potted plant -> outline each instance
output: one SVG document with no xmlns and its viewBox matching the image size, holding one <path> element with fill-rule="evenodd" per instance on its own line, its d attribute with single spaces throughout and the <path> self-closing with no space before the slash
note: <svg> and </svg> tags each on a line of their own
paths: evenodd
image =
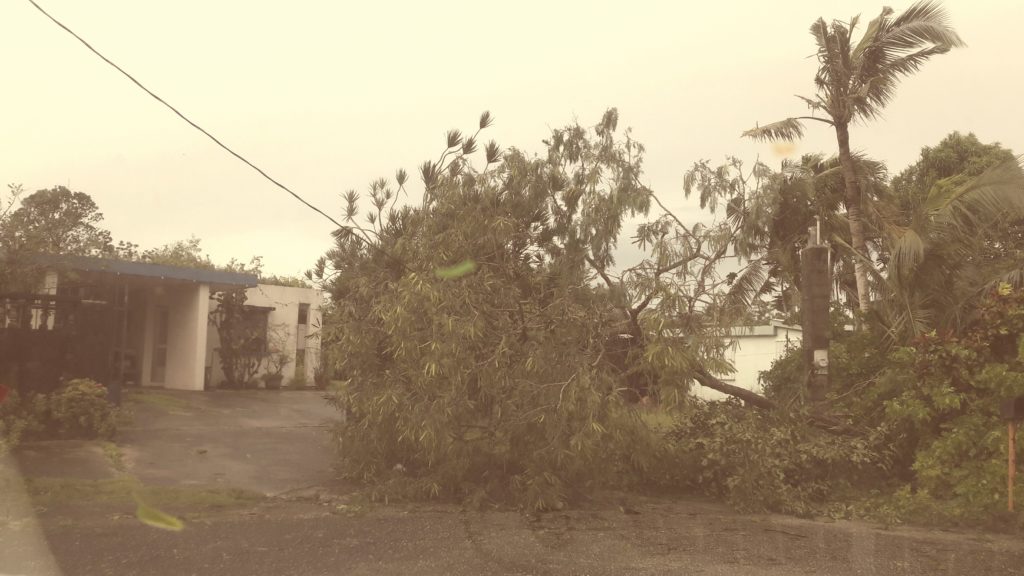
<svg viewBox="0 0 1024 576">
<path fill-rule="evenodd" d="M 263 378 L 265 388 L 275 390 L 280 389 L 283 381 L 283 371 L 285 366 L 292 361 L 291 355 L 287 350 L 285 345 L 288 340 L 287 335 L 282 326 L 275 326 L 268 332 L 267 347 L 267 355 L 266 359 L 267 371 Z"/>
<path fill-rule="evenodd" d="M 270 353 L 267 359 L 268 372 L 263 376 L 265 389 L 279 390 L 283 381 L 283 367 L 291 361 L 291 357 L 287 352 L 281 351 L 276 351 Z"/>
</svg>

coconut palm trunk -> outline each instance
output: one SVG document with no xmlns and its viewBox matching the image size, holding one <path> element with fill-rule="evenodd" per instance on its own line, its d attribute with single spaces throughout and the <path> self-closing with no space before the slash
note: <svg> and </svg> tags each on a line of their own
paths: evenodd
<svg viewBox="0 0 1024 576">
<path fill-rule="evenodd" d="M 862 195 L 859 181 L 856 175 L 855 162 L 851 153 L 849 141 L 849 130 L 847 124 L 837 122 L 835 126 L 839 152 L 839 159 L 845 186 L 845 201 L 851 239 L 851 245 L 855 252 L 854 261 L 858 306 L 861 312 L 868 312 L 870 305 L 870 292 L 868 282 L 868 268 L 870 260 L 870 256 L 867 250 L 862 213 Z"/>
</svg>

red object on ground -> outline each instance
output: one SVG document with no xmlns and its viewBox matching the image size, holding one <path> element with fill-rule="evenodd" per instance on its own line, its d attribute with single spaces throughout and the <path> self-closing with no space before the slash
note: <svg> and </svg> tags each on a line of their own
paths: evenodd
<svg viewBox="0 0 1024 576">
<path fill-rule="evenodd" d="M 7 397 L 9 393 L 9 388 L 1 384 L 0 385 L 0 403 L 3 403 Z"/>
</svg>

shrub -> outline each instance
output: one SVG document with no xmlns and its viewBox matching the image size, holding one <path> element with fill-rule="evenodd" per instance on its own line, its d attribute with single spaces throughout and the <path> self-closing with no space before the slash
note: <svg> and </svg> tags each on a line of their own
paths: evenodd
<svg viewBox="0 0 1024 576">
<path fill-rule="evenodd" d="M 851 486 L 878 475 L 885 468 L 886 458 L 874 436 L 859 438 L 832 435 L 812 427 L 802 420 L 775 413 L 753 411 L 732 399 L 720 402 L 695 402 L 667 436 L 674 482 L 725 500 L 743 511 L 770 511 L 807 515 L 823 511 L 835 494 L 849 490 Z"/>
<path fill-rule="evenodd" d="M 999 415 L 999 403 L 1024 392 L 1024 292 L 1003 284 L 980 299 L 975 316 L 959 334 L 931 332 L 918 337 L 908 346 L 889 350 L 879 346 L 883 338 L 868 331 L 843 335 L 833 340 L 831 351 L 832 390 L 830 410 L 871 431 L 887 449 L 890 466 L 887 473 L 860 483 L 851 493 L 857 501 L 853 513 L 893 521 L 906 520 L 929 523 L 986 524 L 1005 516 L 1007 428 Z M 798 402 L 802 396 L 802 363 L 798 353 L 779 360 L 765 376 L 765 393 L 780 403 Z M 776 459 L 755 448 L 760 437 L 754 436 L 752 449 L 771 470 L 762 477 L 772 479 L 788 474 L 784 458 Z M 761 430 L 765 437 L 777 437 L 779 431 L 768 427 Z M 773 495 L 769 487 L 753 486 L 758 489 Z M 724 423 L 742 429 L 743 425 Z"/>
<path fill-rule="evenodd" d="M 883 379 L 902 382 L 902 393 L 886 404 L 886 415 L 899 427 L 901 447 L 912 475 L 899 500 L 915 516 L 937 517 L 949 522 L 974 524 L 987 521 L 1005 508 L 1006 496 L 1007 427 L 999 415 L 999 404 L 1004 399 L 1024 394 L 1024 373 L 1011 371 L 1006 364 L 973 362 L 974 355 L 958 343 L 947 342 L 935 349 L 902 353 L 908 362 L 889 371 Z M 1018 481 L 1017 490 L 1024 488 L 1024 482 Z M 942 363 L 944 355 L 950 364 Z"/>
<path fill-rule="evenodd" d="M 330 383 L 330 377 L 331 375 L 327 368 L 326 360 L 322 358 L 320 362 L 316 367 L 314 373 L 314 378 L 313 378 L 316 389 L 321 390 L 326 390 Z"/>
<path fill-rule="evenodd" d="M 117 422 L 117 410 L 107 399 L 107 389 L 101 384 L 89 379 L 76 379 L 70 381 L 63 387 L 48 395 L 36 395 L 22 408 L 32 426 L 33 432 L 45 437 L 65 439 L 76 439 L 109 438 L 116 432 Z"/>
<path fill-rule="evenodd" d="M 897 470 L 902 469 L 905 485 L 892 497 L 893 507 L 916 519 L 974 524 L 987 522 L 1002 513 L 1007 497 L 1006 489 L 1007 429 L 999 414 L 999 405 L 1004 400 L 1024 394 L 1024 347 L 1024 291 L 1012 289 L 1005 283 L 982 299 L 975 320 L 960 335 L 930 333 L 918 337 L 911 347 L 896 349 L 888 358 L 889 366 L 873 386 L 883 418 L 893 427 L 892 443 L 897 455 Z"/>
<path fill-rule="evenodd" d="M 23 409 L 21 400 L 17 393 L 5 387 L 0 384 L 0 456 L 16 446 L 25 433 L 33 428 L 34 422 Z"/>
</svg>

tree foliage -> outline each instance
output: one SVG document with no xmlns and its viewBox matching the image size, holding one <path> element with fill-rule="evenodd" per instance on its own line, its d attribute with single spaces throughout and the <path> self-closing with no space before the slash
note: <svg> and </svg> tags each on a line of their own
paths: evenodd
<svg viewBox="0 0 1024 576">
<path fill-rule="evenodd" d="M 20 272 L 15 265 L 16 255 L 11 253 L 3 238 L 7 237 L 7 222 L 17 203 L 19 198 L 23 193 L 22 185 L 8 184 L 6 193 L 0 196 L 0 258 L 6 263 L 0 270 L 0 293 L 5 292 L 10 288 Z"/>
<path fill-rule="evenodd" d="M 51 189 L 40 190 L 22 199 L 18 208 L 9 214 L 3 227 L 3 235 L 0 240 L 8 252 L 34 252 L 64 255 L 98 255 L 112 250 L 110 232 L 100 227 L 103 217 L 98 207 L 89 195 L 82 192 L 74 192 L 62 185 Z"/>
<path fill-rule="evenodd" d="M 632 143 L 614 139 L 616 116 L 611 111 L 593 131 L 574 126 L 552 133 L 547 158 L 531 158 L 514 149 L 500 156 L 496 144 L 486 145 L 481 169 L 471 164 L 477 137 L 450 131 L 443 155 L 420 170 L 426 188 L 421 205 L 389 208 L 405 182 L 399 176 L 397 189 L 379 181 L 372 185 L 369 228 L 338 232 L 336 246 L 318 266 L 317 275 L 325 276 L 335 305 L 323 339 L 345 380 L 335 401 L 347 412 L 339 431 L 348 472 L 356 477 L 412 491 L 418 495 L 510 500 L 532 509 L 556 509 L 595 483 L 621 481 L 626 470 L 644 468 L 652 455 L 639 449 L 643 427 L 620 393 L 624 380 L 605 353 L 619 317 L 608 290 L 592 286 L 588 261 L 609 263 L 623 217 L 647 209 L 648 192 L 636 182 L 641 155 Z M 353 223 L 358 211 L 356 193 L 349 193 L 348 216 Z M 479 128 L 490 123 L 485 114 Z"/>
<path fill-rule="evenodd" d="M 210 299 L 214 302 L 209 313 L 210 323 L 217 329 L 219 344 L 217 354 L 225 379 L 225 388 L 246 388 L 255 386 L 254 378 L 268 356 L 267 342 L 268 330 L 266 311 L 246 306 L 247 294 L 245 289 L 222 290 L 211 295 Z M 230 271 L 259 275 L 261 267 L 261 259 L 253 258 L 248 264 L 232 259 L 224 268 Z"/>
<path fill-rule="evenodd" d="M 1024 263 L 1020 231 L 1024 216 L 1024 171 L 1012 152 L 995 145 L 982 145 L 976 138 L 953 133 L 933 148 L 925 148 L 919 161 L 895 177 L 882 209 L 884 240 L 879 250 L 884 266 L 884 280 L 879 292 L 882 296 L 876 311 L 876 320 L 885 327 L 892 342 L 904 342 L 934 329 L 957 332 L 971 320 L 982 295 L 1004 280 L 1016 286 L 1024 285 Z"/>
<path fill-rule="evenodd" d="M 896 87 L 901 79 L 915 73 L 928 59 L 965 44 L 948 24 L 945 12 L 937 1 L 925 0 L 916 3 L 897 16 L 888 6 L 868 25 L 859 41 L 852 39 L 860 18 L 856 16 L 847 21 L 817 19 L 810 28 L 817 50 L 818 67 L 814 80 L 817 94 L 812 98 L 797 96 L 810 108 L 811 116 L 793 117 L 746 131 L 743 135 L 760 140 L 795 140 L 804 136 L 803 120 L 815 120 L 832 126 L 836 134 L 840 163 L 844 179 L 844 200 L 853 253 L 858 304 L 862 312 L 868 312 L 871 298 L 870 282 L 871 260 L 862 214 L 864 194 L 857 177 L 854 157 L 849 140 L 849 124 L 854 121 L 876 119 L 894 96 Z"/>
<path fill-rule="evenodd" d="M 25 196 L 21 186 L 9 185 L 6 199 L 0 198 L 0 256 L 4 264 L 0 269 L 0 292 L 35 290 L 44 270 L 37 260 L 37 254 L 44 253 L 62 255 L 97 255 L 112 250 L 110 233 L 99 226 L 103 218 L 92 198 L 83 192 L 74 192 L 60 186 Z"/>
<path fill-rule="evenodd" d="M 885 419 L 892 428 L 891 442 L 911 480 L 903 491 L 904 505 L 927 509 L 945 519 L 959 521 L 982 521 L 1003 508 L 1006 500 L 1006 426 L 999 416 L 999 403 L 1024 393 L 1024 292 L 1004 283 L 987 293 L 973 322 L 960 335 L 932 333 L 922 335 L 909 347 L 897 349 L 875 385 L 884 399 Z"/>
<path fill-rule="evenodd" d="M 200 239 L 192 235 L 188 239 L 172 242 L 160 247 L 146 250 L 140 254 L 139 260 L 150 263 L 186 267 L 212 269 L 217 267 L 203 251 Z"/>
<path fill-rule="evenodd" d="M 774 511 L 805 516 L 819 514 L 835 501 L 837 494 L 848 492 L 860 484 L 876 481 L 888 468 L 887 453 L 880 449 L 877 434 L 857 436 L 838 436 L 829 434 L 783 412 L 752 411 L 732 399 L 722 402 L 695 402 L 683 413 L 667 436 L 666 477 L 673 487 L 688 487 L 702 493 L 723 499 L 742 510 L 759 512 Z"/>
</svg>

